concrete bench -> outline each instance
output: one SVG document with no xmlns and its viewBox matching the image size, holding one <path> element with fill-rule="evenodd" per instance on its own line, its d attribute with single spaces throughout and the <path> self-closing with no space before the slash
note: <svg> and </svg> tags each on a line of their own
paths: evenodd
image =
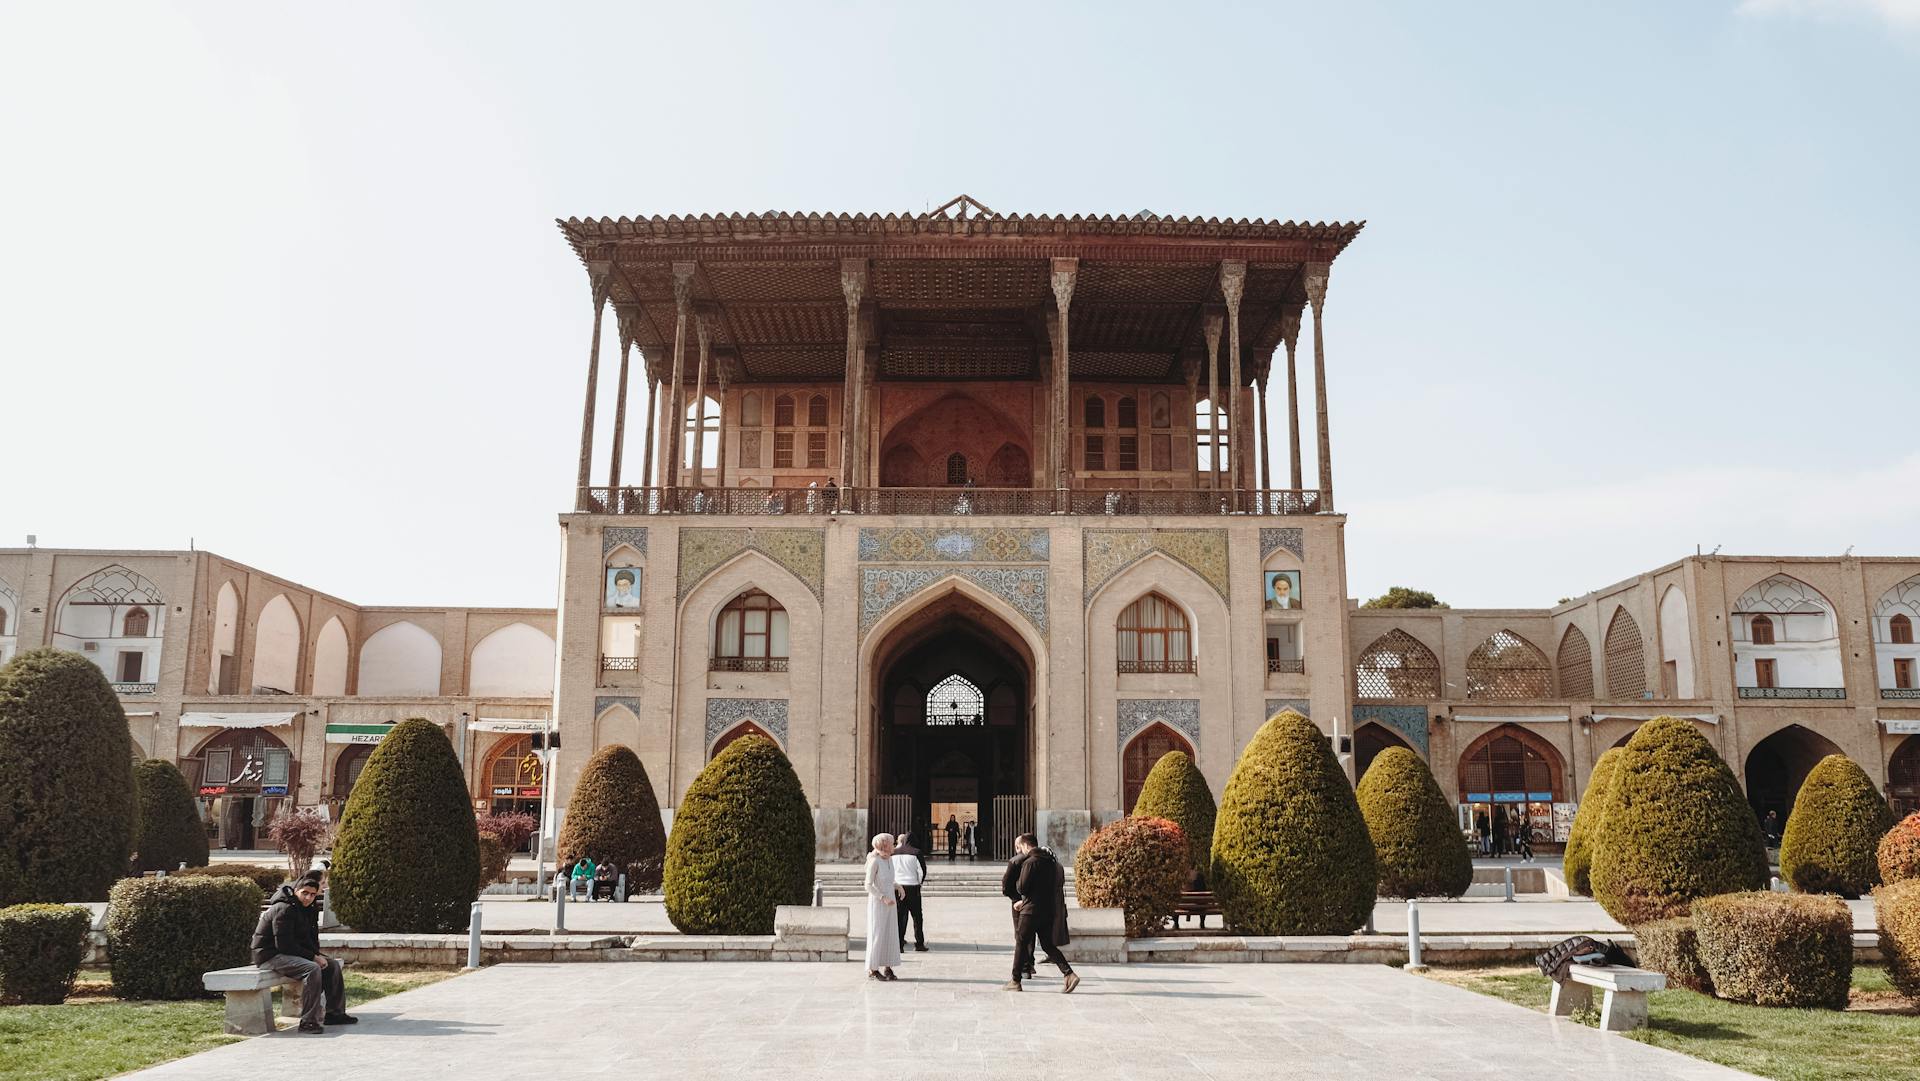
<svg viewBox="0 0 1920 1081">
<path fill-rule="evenodd" d="M 1593 989 L 1598 988 L 1605 992 L 1601 1011 L 1600 1028 L 1606 1031 L 1625 1031 L 1646 1027 L 1648 1020 L 1647 992 L 1666 989 L 1667 977 L 1660 973 L 1630 967 L 1574 964 L 1570 967 L 1568 980 L 1553 985 L 1549 1012 L 1554 1016 L 1567 1016 L 1591 1006 Z"/>
<path fill-rule="evenodd" d="M 256 966 L 244 966 L 203 973 L 203 985 L 207 990 L 223 992 L 225 996 L 224 1030 L 227 1034 L 252 1036 L 275 1032 L 271 1001 L 272 988 L 283 987 L 283 1016 L 298 1017 L 302 1006 L 302 981 Z"/>
</svg>

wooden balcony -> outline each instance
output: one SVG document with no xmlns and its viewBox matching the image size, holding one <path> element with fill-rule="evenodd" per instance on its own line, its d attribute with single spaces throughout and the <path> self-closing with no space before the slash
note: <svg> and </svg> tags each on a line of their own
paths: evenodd
<svg viewBox="0 0 1920 1081">
<path fill-rule="evenodd" d="M 1314 490 L 1105 489 L 923 488 L 726 488 L 590 487 L 579 491 L 578 512 L 623 515 L 812 516 L 843 514 L 934 516 L 1001 516 L 1068 515 L 1101 516 L 1180 516 L 1225 515 L 1289 516 L 1331 513 L 1331 502 Z"/>
</svg>

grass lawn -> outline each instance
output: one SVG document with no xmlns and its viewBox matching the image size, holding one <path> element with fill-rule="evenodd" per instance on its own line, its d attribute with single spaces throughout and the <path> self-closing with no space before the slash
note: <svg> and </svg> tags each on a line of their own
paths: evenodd
<svg viewBox="0 0 1920 1081">
<path fill-rule="evenodd" d="M 73 996 L 60 1006 L 15 1006 L 0 1008 L 0 1081 L 93 1081 L 164 1062 L 241 1039 L 222 1033 L 223 1000 L 159 1001 L 121 1001 L 113 998 L 106 980 L 89 981 L 87 976 L 104 974 L 83 972 Z M 359 966 L 347 968 L 345 978 L 350 1009 L 364 1002 L 439 981 L 455 974 L 455 970 L 382 969 Z"/>
<path fill-rule="evenodd" d="M 1859 965 L 1854 969 L 1852 1001 L 1847 1011 L 1771 1008 L 1734 1004 L 1679 988 L 1649 995 L 1650 1026 L 1626 1037 L 1780 1081 L 1920 1081 L 1920 1010 L 1893 990 L 1882 967 Z M 1430 977 L 1544 1012 L 1549 998 L 1550 981 L 1530 966 L 1468 969 L 1432 969 Z"/>
</svg>

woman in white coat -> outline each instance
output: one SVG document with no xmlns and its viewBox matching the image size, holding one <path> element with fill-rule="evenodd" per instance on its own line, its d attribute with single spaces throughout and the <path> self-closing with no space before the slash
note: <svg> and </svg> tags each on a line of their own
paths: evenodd
<svg viewBox="0 0 1920 1081">
<path fill-rule="evenodd" d="M 866 968 L 869 979 L 881 981 L 898 980 L 891 968 L 901 961 L 896 903 L 904 892 L 897 886 L 891 862 L 895 845 L 892 835 L 882 833 L 874 837 L 865 868 L 865 889 L 868 896 L 866 939 Z"/>
</svg>

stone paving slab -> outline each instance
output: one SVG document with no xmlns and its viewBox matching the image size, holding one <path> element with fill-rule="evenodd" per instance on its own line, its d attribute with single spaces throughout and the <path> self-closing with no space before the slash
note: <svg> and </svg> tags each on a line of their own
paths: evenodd
<svg viewBox="0 0 1920 1081">
<path fill-rule="evenodd" d="M 314 1037 L 282 1031 L 130 1075 L 148 1081 L 248 1081 L 283 1076 L 315 1081 L 414 1076 L 506 1081 L 545 1076 L 806 1081 L 868 1077 L 921 1081 L 1019 1076 L 1023 1081 L 1245 1081 L 1304 1078 L 1344 1081 L 1451 1081 L 1504 1075 L 1538 1081 L 1726 1081 L 1750 1076 L 1382 966 L 1084 966 L 1080 991 L 1064 997 L 1055 978 L 1035 979 L 1022 994 L 1003 993 L 1001 962 L 978 954 L 909 955 L 897 984 L 873 983 L 854 965 L 621 964 L 497 966 L 355 1008 L 363 1023 Z"/>
</svg>

